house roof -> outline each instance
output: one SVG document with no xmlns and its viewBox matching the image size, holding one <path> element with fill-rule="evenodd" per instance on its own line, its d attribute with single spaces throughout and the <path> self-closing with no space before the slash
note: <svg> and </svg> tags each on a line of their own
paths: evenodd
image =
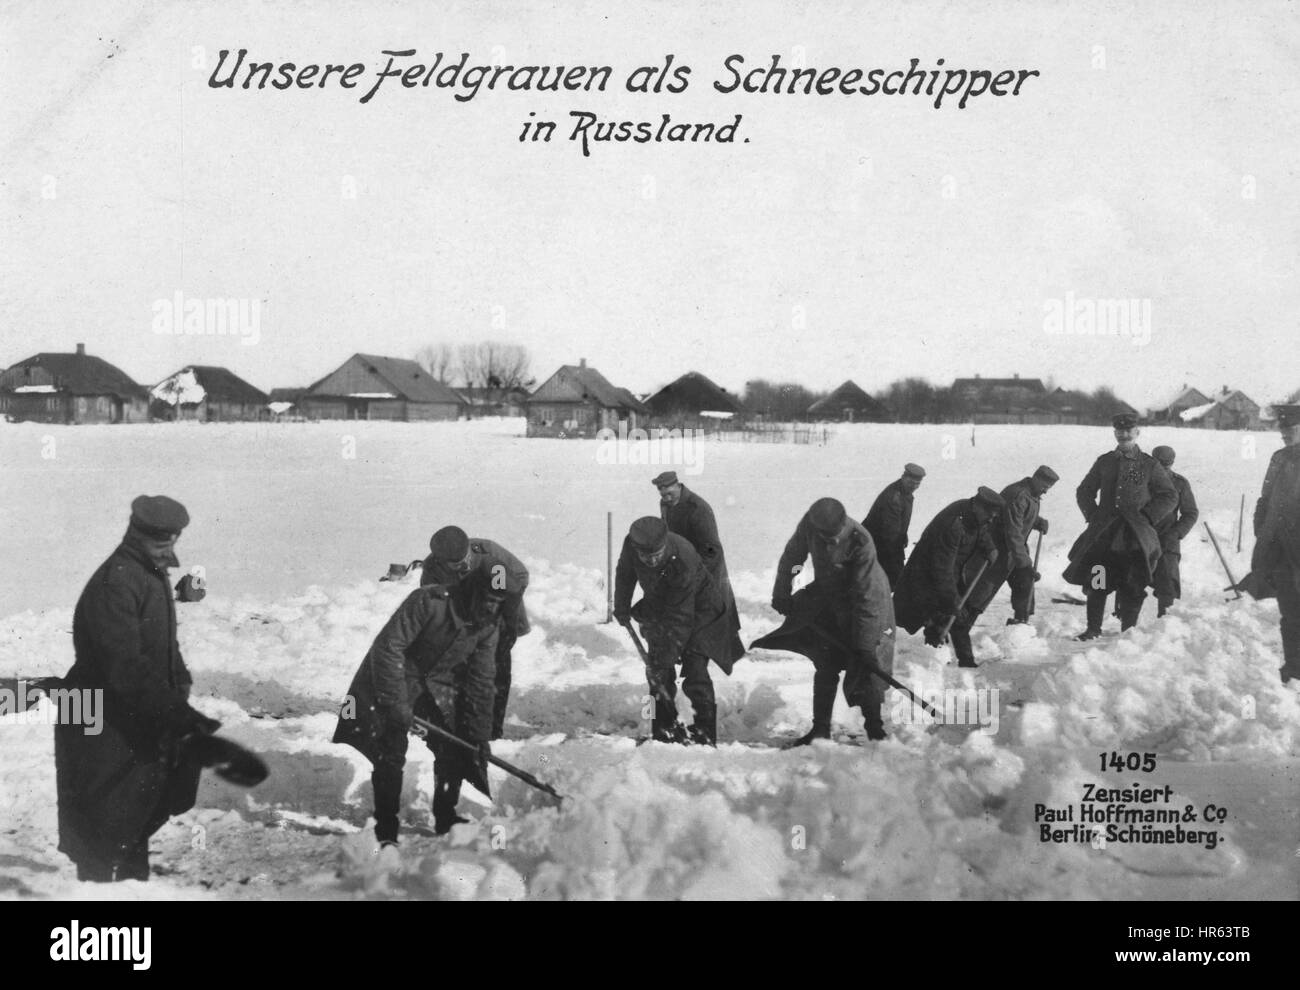
<svg viewBox="0 0 1300 990">
<path fill-rule="evenodd" d="M 692 371 L 683 375 L 648 398 L 644 404 L 652 413 L 661 414 L 684 411 L 703 412 L 718 412 L 732 414 L 742 412 L 744 407 L 739 400 L 701 373 Z"/>
<path fill-rule="evenodd" d="M 160 386 L 190 371 L 209 400 L 215 399 L 219 401 L 253 404 L 266 404 L 270 398 L 264 393 L 226 368 L 218 366 L 189 365 L 160 382 Z"/>
<path fill-rule="evenodd" d="M 952 388 L 956 389 L 963 388 L 987 389 L 994 388 L 1020 388 L 1042 393 L 1046 390 L 1040 378 L 990 378 L 976 377 L 974 378 L 955 378 Z"/>
<path fill-rule="evenodd" d="M 648 412 L 647 408 L 627 390 L 614 386 L 593 367 L 585 366 L 563 365 L 529 397 L 528 402 L 583 402 L 593 399 L 600 405 L 607 408 L 627 408 L 640 413 Z"/>
<path fill-rule="evenodd" d="M 360 393 L 350 392 L 338 395 L 316 391 L 320 385 L 350 363 L 358 363 L 388 386 L 393 394 L 408 401 L 427 403 L 452 403 L 463 406 L 465 400 L 448 386 L 436 380 L 414 360 L 356 353 L 337 369 L 311 385 L 305 392 L 313 396 L 336 397 L 356 396 Z"/>
<path fill-rule="evenodd" d="M 132 380 L 118 368 L 99 357 L 83 353 L 64 353 L 42 352 L 17 363 L 9 368 L 7 373 L 17 369 L 38 367 L 51 376 L 58 390 L 74 395 L 113 395 L 125 398 L 146 398 L 147 390 Z"/>
<path fill-rule="evenodd" d="M 268 402 L 296 403 L 302 396 L 307 391 L 307 387 L 280 387 L 271 389 L 268 398 Z"/>
<path fill-rule="evenodd" d="M 883 413 L 887 411 L 886 407 L 851 380 L 847 380 L 826 396 L 814 402 L 807 410 L 811 414 L 848 408 L 863 409 L 876 413 Z"/>
<path fill-rule="evenodd" d="M 1163 406 L 1158 408 L 1167 409 L 1180 405 L 1191 406 L 1200 405 L 1210 401 L 1210 397 L 1194 387 L 1184 386 L 1176 396 Z"/>
</svg>

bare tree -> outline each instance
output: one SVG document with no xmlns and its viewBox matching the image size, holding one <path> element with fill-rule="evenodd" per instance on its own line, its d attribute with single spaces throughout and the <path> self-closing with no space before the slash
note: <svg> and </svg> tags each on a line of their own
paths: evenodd
<svg viewBox="0 0 1300 990">
<path fill-rule="evenodd" d="M 489 405 L 503 401 L 509 392 L 516 389 L 531 389 L 536 382 L 530 373 L 531 356 L 527 348 L 521 345 L 496 341 L 482 341 L 458 346 L 456 354 L 462 379 L 468 388 L 482 389 L 485 402 Z"/>
<path fill-rule="evenodd" d="M 456 374 L 455 359 L 455 354 L 450 344 L 441 342 L 423 347 L 416 353 L 416 361 L 436 380 L 443 384 L 449 384 Z"/>
</svg>

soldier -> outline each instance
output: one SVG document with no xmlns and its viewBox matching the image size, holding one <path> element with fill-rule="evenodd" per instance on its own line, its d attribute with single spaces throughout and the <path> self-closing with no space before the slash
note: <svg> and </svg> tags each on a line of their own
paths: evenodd
<svg viewBox="0 0 1300 990">
<path fill-rule="evenodd" d="M 408 739 L 414 716 L 421 716 L 480 748 L 478 755 L 430 736 L 425 742 L 435 755 L 435 791 L 432 802 L 436 833 L 443 834 L 465 819 L 455 814 L 462 781 L 466 780 L 487 795 L 486 757 L 492 727 L 496 653 L 503 596 L 485 583 L 448 587 L 430 582 L 409 594 L 378 634 L 352 681 L 332 741 L 353 746 L 371 761 L 377 839 L 383 845 L 397 843 L 401 792 Z"/>
<path fill-rule="evenodd" d="M 1280 405 L 1275 408 L 1284 446 L 1272 455 L 1254 513 L 1255 546 L 1252 555 L 1252 576 L 1265 582 L 1276 594 L 1278 600 L 1283 651 L 1283 665 L 1280 670 L 1282 682 L 1300 678 L 1300 405 Z"/>
<path fill-rule="evenodd" d="M 1000 494 L 1005 503 L 1004 520 L 1008 572 L 1006 580 L 1010 587 L 1013 616 L 1006 621 L 1008 625 L 1027 623 L 1034 610 L 1034 587 L 1040 576 L 1034 569 L 1034 560 L 1028 549 L 1029 533 L 1036 531 L 1045 536 L 1048 531 L 1048 520 L 1039 515 L 1041 498 L 1060 478 L 1051 467 L 1042 464 L 1034 474 L 1006 487 Z"/>
<path fill-rule="evenodd" d="M 495 696 L 491 740 L 501 739 L 512 678 L 512 650 L 518 638 L 528 633 L 531 627 L 523 603 L 523 594 L 530 580 L 527 568 L 511 553 L 491 540 L 469 537 L 459 527 L 447 526 L 437 531 L 430 540 L 430 554 L 423 564 L 421 584 L 439 583 L 447 587 L 481 584 L 502 594 L 500 629 L 495 658 Z"/>
<path fill-rule="evenodd" d="M 694 548 L 722 594 L 728 610 L 728 620 L 736 635 L 734 649 L 737 656 L 744 652 L 738 636 L 740 622 L 713 511 L 706 501 L 680 483 L 675 472 L 669 471 L 656 476 L 652 482 L 659 491 L 661 516 L 671 532 L 685 537 Z"/>
<path fill-rule="evenodd" d="M 1177 492 L 1178 500 L 1174 511 L 1165 516 L 1155 527 L 1161 543 L 1161 555 L 1154 574 L 1154 586 L 1158 607 L 1158 617 L 1165 615 L 1173 601 L 1181 597 L 1180 570 L 1181 542 L 1191 531 L 1199 516 L 1197 505 L 1190 485 L 1186 478 L 1172 470 L 1176 454 L 1170 446 L 1158 446 L 1151 451 L 1154 458 L 1166 471 Z"/>
<path fill-rule="evenodd" d="M 689 732 L 689 741 L 716 746 L 716 701 L 707 665 L 711 657 L 728 675 L 743 650 L 730 624 L 722 595 L 696 551 L 684 537 L 670 532 L 661 518 L 643 517 L 633 523 L 624 541 L 616 569 L 614 618 L 625 626 L 634 618 L 641 624 L 650 659 L 645 672 L 654 702 L 653 739 L 666 742 L 686 742 L 676 736 L 676 663 L 682 666 L 683 690 L 692 703 L 695 718 Z M 634 607 L 631 602 L 633 589 L 639 583 L 644 594 Z"/>
<path fill-rule="evenodd" d="M 842 503 L 831 497 L 815 501 L 799 522 L 780 557 L 771 606 L 787 619 L 780 628 L 756 641 L 751 646 L 802 653 L 814 662 L 813 722 L 809 732 L 789 745 L 807 745 L 815 739 L 829 739 L 835 694 L 844 670 L 843 694 L 849 706 L 860 706 L 869 740 L 886 739 L 881 711 L 886 683 L 872 668 L 892 676 L 894 649 L 894 615 L 888 580 L 878 561 L 872 538 L 863 527 L 849 518 Z M 811 555 L 814 572 L 813 582 L 792 596 L 793 579 Z"/>
<path fill-rule="evenodd" d="M 908 462 L 901 477 L 879 493 L 862 525 L 873 538 L 878 560 L 892 587 L 896 586 L 903 572 L 914 494 L 925 475 L 924 468 Z"/>
<path fill-rule="evenodd" d="M 1161 553 L 1160 540 L 1155 528 L 1176 506 L 1178 495 L 1163 467 L 1137 447 L 1140 431 L 1135 415 L 1119 414 L 1112 420 L 1118 448 L 1099 457 L 1076 490 L 1076 500 L 1088 526 L 1069 551 L 1070 563 L 1063 575 L 1067 582 L 1084 587 L 1087 597 L 1087 628 L 1077 639 L 1090 640 L 1100 636 L 1108 594 L 1115 591 L 1122 630 L 1135 626 Z"/>
<path fill-rule="evenodd" d="M 220 725 L 187 704 L 192 682 L 177 642 L 175 608 L 166 570 L 179 566 L 174 547 L 189 518 L 183 505 L 165 496 L 141 496 L 133 500 L 128 528 L 122 542 L 89 579 L 72 616 L 75 662 L 62 684 L 65 689 L 102 691 L 102 730 L 92 735 L 81 725 L 60 723 L 54 728 L 60 850 L 76 863 L 78 880 L 102 882 L 149 879 L 148 841 L 169 817 L 194 807 L 201 765 L 187 752 L 189 741 L 214 732 Z"/>
<path fill-rule="evenodd" d="M 976 667 L 969 634 L 979 609 L 958 609 L 958 603 L 985 560 L 992 568 L 1000 558 L 997 541 L 1006 539 L 1000 527 L 996 539 L 989 525 L 1000 517 L 1005 505 L 1001 495 L 982 485 L 973 497 L 953 502 L 939 512 L 925 529 L 906 565 L 898 586 L 894 592 L 894 605 L 899 625 L 911 634 L 923 629 L 927 645 L 938 646 L 944 642 L 944 628 L 952 619 L 949 634 L 960 667 Z"/>
</svg>

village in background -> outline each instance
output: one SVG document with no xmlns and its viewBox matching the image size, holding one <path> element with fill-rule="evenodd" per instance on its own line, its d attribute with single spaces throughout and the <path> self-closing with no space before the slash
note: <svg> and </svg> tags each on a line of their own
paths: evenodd
<svg viewBox="0 0 1300 990">
<path fill-rule="evenodd" d="M 1014 424 L 1107 424 L 1118 411 L 1143 416 L 1149 423 L 1210 429 L 1257 430 L 1272 427 L 1273 409 L 1226 385 L 1208 392 L 1183 384 L 1164 406 L 1138 411 L 1104 387 L 1085 393 L 1033 377 L 987 378 L 976 375 L 941 387 L 916 376 L 899 381 L 873 396 L 849 379 L 830 392 L 817 392 L 795 383 L 752 379 L 737 396 L 698 371 L 689 371 L 652 394 L 638 395 L 614 384 L 584 360 L 560 367 L 537 385 L 527 349 L 517 344 L 485 342 L 455 347 L 444 343 L 424 348 L 412 359 L 356 353 L 312 385 L 261 390 L 223 366 L 187 365 L 151 387 L 140 384 L 106 359 L 87 353 L 82 343 L 69 353 L 38 353 L 0 372 L 0 416 L 9 422 L 96 423 L 363 420 L 419 422 L 505 416 L 526 418 L 528 437 L 594 437 L 603 430 L 688 429 L 741 439 L 813 442 L 826 434 L 797 425 L 855 422 Z M 1300 390 L 1275 402 L 1300 402 Z"/>
</svg>

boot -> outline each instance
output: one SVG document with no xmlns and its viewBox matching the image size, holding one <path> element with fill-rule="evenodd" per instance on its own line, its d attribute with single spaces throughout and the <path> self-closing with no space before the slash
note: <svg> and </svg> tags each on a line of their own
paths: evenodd
<svg viewBox="0 0 1300 990">
<path fill-rule="evenodd" d="M 1017 612 L 1013 617 L 1007 619 L 1005 625 L 1009 626 L 1025 624 L 1028 624 L 1029 620 L 1027 614 Z"/>
<path fill-rule="evenodd" d="M 1134 627 L 1137 623 L 1142 607 L 1142 600 L 1139 599 L 1135 604 L 1127 602 L 1119 609 L 1119 615 L 1121 623 L 1121 631 L 1125 631 Z"/>
<path fill-rule="evenodd" d="M 461 782 L 459 778 L 436 778 L 432 807 L 434 818 L 434 832 L 439 835 L 445 835 L 454 825 L 466 823 L 470 820 L 456 814 L 456 808 L 459 798 Z"/>
<path fill-rule="evenodd" d="M 1106 598 L 1105 594 L 1092 593 L 1087 596 L 1086 610 L 1087 620 L 1087 629 L 1074 638 L 1078 641 L 1088 641 L 1100 637 L 1102 624 L 1105 610 Z"/>
<path fill-rule="evenodd" d="M 860 706 L 864 721 L 867 738 L 871 741 L 881 741 L 888 738 L 884 728 L 881 716 L 881 702 L 877 700 L 872 703 L 867 703 Z"/>
<path fill-rule="evenodd" d="M 717 742 L 716 717 L 716 705 L 711 705 L 700 703 L 695 706 L 695 713 L 693 723 L 689 729 L 689 737 L 691 742 L 698 745 L 716 746 Z"/>
<path fill-rule="evenodd" d="M 1165 602 L 1158 602 L 1157 619 L 1165 616 L 1169 607 Z"/>
<path fill-rule="evenodd" d="M 374 812 L 376 820 L 375 833 L 376 839 L 382 844 L 396 841 L 399 829 L 399 816 L 402 779 L 402 769 L 381 765 L 375 767 L 372 773 L 372 787 L 374 795 Z"/>
<path fill-rule="evenodd" d="M 795 740 L 783 745 L 782 749 L 791 749 L 811 744 L 815 739 L 831 739 L 830 723 L 822 724 L 815 722 L 809 732 Z"/>
</svg>

